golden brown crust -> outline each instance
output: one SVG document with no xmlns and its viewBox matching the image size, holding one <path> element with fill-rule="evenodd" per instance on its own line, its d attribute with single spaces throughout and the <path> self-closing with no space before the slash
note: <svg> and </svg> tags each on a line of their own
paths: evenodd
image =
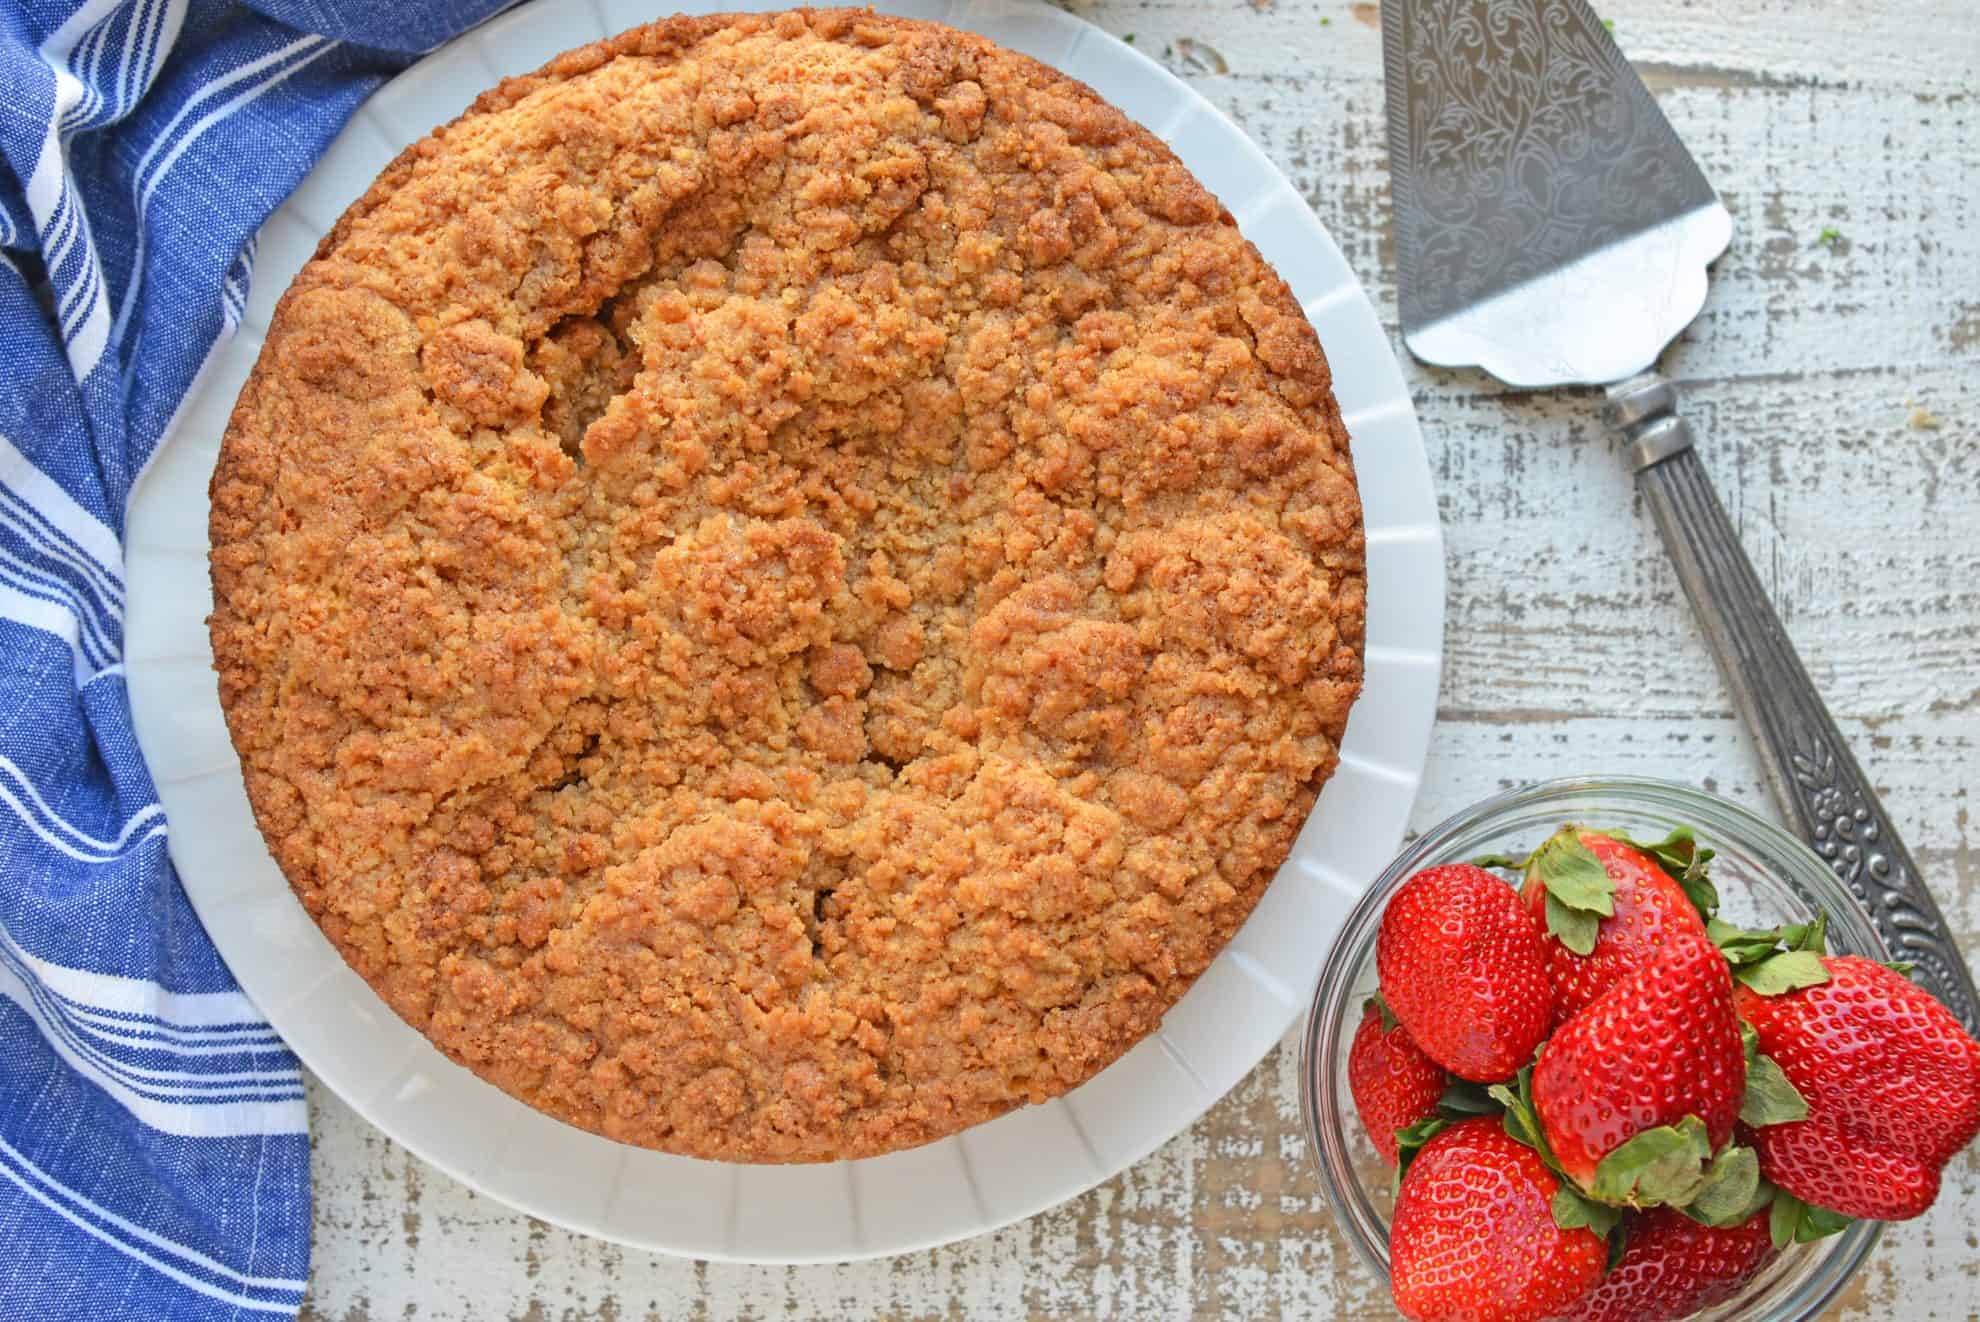
<svg viewBox="0 0 1980 1322">
<path fill-rule="evenodd" d="M 1285 287 L 1165 147 L 1079 84 L 971 35 L 854 10 L 661 21 L 503 83 L 396 161 L 336 225 L 279 304 L 261 358 L 232 418 L 212 485 L 213 643 L 225 710 L 260 827 L 303 903 L 355 969 L 452 1057 L 546 1113 L 628 1142 L 730 1161 L 816 1160 L 870 1155 L 923 1142 L 1076 1086 L 1153 1028 L 1249 913 L 1330 771 L 1361 673 L 1364 538 L 1346 443 L 1320 346 Z"/>
</svg>

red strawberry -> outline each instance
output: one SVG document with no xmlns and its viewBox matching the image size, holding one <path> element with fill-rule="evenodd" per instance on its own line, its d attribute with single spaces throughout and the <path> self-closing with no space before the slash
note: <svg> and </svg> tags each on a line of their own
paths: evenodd
<svg viewBox="0 0 1980 1322">
<path fill-rule="evenodd" d="M 1546 1045 L 1533 1078 L 1534 1105 L 1544 1135 L 1562 1170 L 1591 1194 L 1608 1201 L 1632 1201 L 1629 1171 L 1614 1166 L 1598 1181 L 1601 1161 L 1646 1131 L 1680 1128 L 1702 1163 L 1729 1141 L 1741 1104 L 1747 1067 L 1726 964 L 1717 949 L 1708 943 L 1680 943 L 1660 963 L 1643 966 L 1563 1024 Z M 1658 1171 L 1660 1188 L 1642 1188 L 1642 1203 L 1673 1201 L 1682 1175 L 1668 1160 Z M 1638 1157 L 1656 1155 L 1644 1147 L 1631 1145 Z"/>
<path fill-rule="evenodd" d="M 1401 1025 L 1391 1018 L 1386 1028 L 1381 1003 L 1371 998 L 1351 1044 L 1347 1068 L 1349 1086 L 1358 1114 L 1377 1150 L 1391 1167 L 1398 1161 L 1397 1131 L 1433 1115 L 1446 1085 L 1444 1071 L 1419 1048 Z"/>
<path fill-rule="evenodd" d="M 1565 1317 L 1563 1322 L 1671 1322 L 1730 1299 L 1751 1280 L 1773 1256 L 1768 1213 L 1764 1208 L 1742 1224 L 1719 1228 L 1707 1227 L 1674 1210 L 1660 1207 L 1624 1222 L 1624 1254 L 1591 1295 Z"/>
<path fill-rule="evenodd" d="M 1942 1004 L 1902 975 L 1877 963 L 1854 956 L 1822 957 L 1826 982 L 1767 996 L 1742 985 L 1736 993 L 1739 1014 L 1757 1031 L 1760 1050 L 1773 1059 L 1808 1104 L 1808 1119 L 1761 1127 L 1755 1131 L 1763 1175 L 1805 1203 L 1853 1217 L 1898 1220 L 1918 1216 L 1937 1198 L 1941 1168 L 1980 1131 L 1980 1048 Z"/>
<path fill-rule="evenodd" d="M 1552 1003 L 1540 933 L 1508 885 L 1479 866 L 1460 864 L 1425 869 L 1408 880 L 1392 897 L 1378 932 L 1377 967 L 1384 1000 L 1423 1052 L 1454 1073 L 1479 1083 L 1505 1080 L 1529 1059 L 1550 1026 Z"/>
<path fill-rule="evenodd" d="M 1708 940 L 1701 913 L 1676 879 L 1651 857 L 1630 844 L 1600 832 L 1568 828 L 1541 847 L 1530 859 L 1521 897 L 1533 918 L 1546 932 L 1545 944 L 1558 1021 L 1573 1015 L 1639 966 L 1654 961 L 1679 942 Z M 1575 907 L 1553 888 L 1574 897 L 1577 871 L 1583 896 L 1597 895 L 1596 908 L 1562 914 L 1561 909 Z"/>
<path fill-rule="evenodd" d="M 1549 1318 L 1571 1308 L 1596 1287 L 1608 1256 L 1605 1241 L 1588 1228 L 1562 1230 L 1555 1222 L 1551 1203 L 1560 1183 L 1534 1150 L 1508 1137 L 1497 1118 L 1478 1117 L 1461 1121 L 1429 1140 L 1410 1165 L 1398 1194 L 1390 1236 L 1391 1278 L 1395 1305 L 1405 1317 L 1425 1322 L 1441 1319 L 1491 1319 L 1502 1322 Z"/>
</svg>

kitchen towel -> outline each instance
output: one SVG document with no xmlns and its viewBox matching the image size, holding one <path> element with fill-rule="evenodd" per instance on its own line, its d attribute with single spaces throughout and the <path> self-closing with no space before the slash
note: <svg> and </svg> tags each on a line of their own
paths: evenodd
<svg viewBox="0 0 1980 1322">
<path fill-rule="evenodd" d="M 235 985 L 190 908 L 167 855 L 167 830 L 199 830 L 199 822 L 167 822 L 135 742 L 123 671 L 123 534 L 127 498 L 205 362 L 237 329 L 253 270 L 254 235 L 369 93 L 423 50 L 487 16 L 506 0 L 82 0 L 0 0 L 0 1319 L 171 1319 L 294 1315 L 306 1284 L 310 1227 L 308 1127 L 298 1064 Z"/>
</svg>

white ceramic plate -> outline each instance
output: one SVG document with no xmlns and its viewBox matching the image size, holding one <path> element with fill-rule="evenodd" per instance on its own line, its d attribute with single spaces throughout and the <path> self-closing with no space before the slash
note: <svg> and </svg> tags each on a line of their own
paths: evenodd
<svg viewBox="0 0 1980 1322">
<path fill-rule="evenodd" d="M 914 1251 L 1009 1224 L 1092 1188 L 1173 1137 L 1248 1073 L 1298 1016 L 1345 911 L 1398 848 L 1421 776 L 1437 696 L 1444 596 L 1442 537 L 1418 424 L 1386 334 L 1340 251 L 1287 180 L 1231 122 L 1161 67 L 1093 27 L 1034 0 L 882 0 L 878 8 L 973 30 L 1079 77 L 1165 140 L 1231 212 L 1300 298 L 1331 359 L 1365 504 L 1370 578 L 1366 686 L 1348 727 L 1341 761 L 1289 858 L 1248 923 L 1153 1035 L 1078 1090 L 914 1151 L 819 1166 L 732 1166 L 638 1150 L 569 1127 L 527 1108 L 449 1061 L 402 1021 L 348 968 L 298 905 L 257 833 L 219 708 L 208 640 L 207 485 L 230 408 L 259 351 L 271 307 L 323 234 L 396 152 L 454 115 L 495 80 L 535 68 L 559 52 L 675 10 L 670 0 L 598 0 L 597 6 L 537 3 L 490 22 L 410 69 L 369 100 L 306 182 L 263 228 L 252 294 L 239 332 L 197 383 L 165 450 L 139 484 L 129 509 L 128 680 L 138 735 L 169 815 L 171 854 L 200 917 L 247 992 L 314 1073 L 377 1127 L 449 1174 L 534 1216 L 627 1244 L 695 1258 L 785 1263 L 846 1260 Z M 782 6 L 732 0 L 684 7 L 702 12 Z"/>
</svg>

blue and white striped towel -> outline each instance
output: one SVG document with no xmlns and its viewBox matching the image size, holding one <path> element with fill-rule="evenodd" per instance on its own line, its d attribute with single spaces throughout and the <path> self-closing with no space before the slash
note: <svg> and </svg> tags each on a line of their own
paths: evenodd
<svg viewBox="0 0 1980 1322">
<path fill-rule="evenodd" d="M 235 329 L 245 300 L 257 226 L 297 183 L 365 95 L 423 50 L 498 8 L 507 0 L 254 0 L 0 0 L 0 1319 L 200 1319 L 295 1313 L 308 1271 L 309 1173 L 306 1118 L 297 1064 L 235 985 L 190 909 L 166 854 L 167 825 L 134 739 L 123 673 L 123 532 L 126 498 L 204 363 Z"/>
</svg>

